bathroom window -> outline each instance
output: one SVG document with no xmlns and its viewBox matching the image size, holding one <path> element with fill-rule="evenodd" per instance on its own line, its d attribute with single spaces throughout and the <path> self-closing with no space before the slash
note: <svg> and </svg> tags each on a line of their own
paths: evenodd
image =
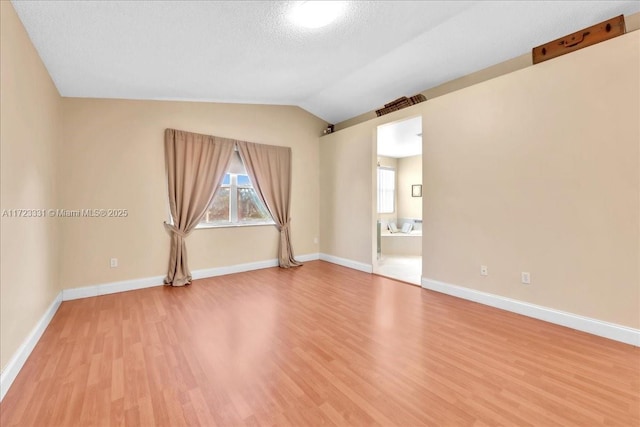
<svg viewBox="0 0 640 427">
<path fill-rule="evenodd" d="M 382 167 L 378 167 L 377 178 L 378 197 L 377 200 L 377 213 L 393 213 L 395 209 L 395 170 L 392 168 Z"/>
<path fill-rule="evenodd" d="M 224 176 L 221 186 L 197 228 L 273 224 L 274 223 L 268 211 L 254 189 L 240 157 L 236 151 L 233 156 L 228 172 Z"/>
</svg>

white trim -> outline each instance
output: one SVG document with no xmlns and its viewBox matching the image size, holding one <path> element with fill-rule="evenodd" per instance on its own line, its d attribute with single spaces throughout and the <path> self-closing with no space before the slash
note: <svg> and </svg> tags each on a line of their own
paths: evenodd
<svg viewBox="0 0 640 427">
<path fill-rule="evenodd" d="M 13 355 L 5 367 L 0 375 L 0 401 L 3 400 L 7 392 L 30 355 L 58 309 L 62 301 L 62 292 L 60 292 L 45 312 L 34 328 Z"/>
<path fill-rule="evenodd" d="M 334 256 L 322 253 L 320 253 L 319 259 L 325 261 L 343 266 L 357 270 L 367 273 L 373 273 L 373 267 L 371 264 L 367 264 L 352 260 L 344 258 Z"/>
<path fill-rule="evenodd" d="M 69 289 L 64 289 L 62 292 L 63 301 L 67 301 L 84 298 L 123 292 L 162 285 L 164 277 L 162 275 L 153 277 L 129 280 L 114 282 Z"/>
<path fill-rule="evenodd" d="M 278 267 L 279 263 L 277 259 L 268 260 L 255 262 L 207 269 L 196 270 L 192 272 L 192 279 L 199 279 L 231 274 L 244 272 L 273 267 Z M 299 261 L 303 262 L 315 260 L 319 260 L 319 254 L 315 253 L 316 254 L 307 254 L 294 257 Z"/>
<path fill-rule="evenodd" d="M 497 295 L 483 292 L 459 286 L 428 279 L 423 277 L 421 281 L 422 287 L 428 289 L 501 309 L 552 323 L 639 347 L 640 347 L 640 330 L 629 327 L 579 315 Z"/>
<path fill-rule="evenodd" d="M 107 283 L 62 290 L 62 300 L 65 301 L 110 294 L 134 290 L 163 285 L 164 276 L 156 276 L 152 277 Z M 192 277 L 194 280 L 236 273 L 244 272 L 266 268 L 278 267 L 278 259 L 272 259 L 263 261 L 197 270 L 192 271 Z M 297 256 L 296 259 L 302 262 L 315 260 L 319 259 L 319 253 L 314 253 Z"/>
<path fill-rule="evenodd" d="M 310 261 L 319 260 L 320 258 L 320 254 L 318 253 L 310 253 L 312 254 L 307 254 L 296 256 L 295 255 L 295 259 L 301 262 L 306 262 Z"/>
<path fill-rule="evenodd" d="M 196 270 L 192 271 L 192 277 L 194 280 L 224 275 L 244 272 L 278 266 L 278 259 L 271 259 L 273 260 L 268 260 L 249 263 L 205 269 Z"/>
</svg>

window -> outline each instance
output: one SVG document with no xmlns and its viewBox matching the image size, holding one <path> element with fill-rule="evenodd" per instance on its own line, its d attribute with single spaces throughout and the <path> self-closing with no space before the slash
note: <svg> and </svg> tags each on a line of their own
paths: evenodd
<svg viewBox="0 0 640 427">
<path fill-rule="evenodd" d="M 377 208 L 377 213 L 393 213 L 395 209 L 395 170 L 391 168 L 378 167 L 377 180 L 378 193 Z"/>
<path fill-rule="evenodd" d="M 274 224 L 269 212 L 258 196 L 252 184 L 238 153 L 234 152 L 229 170 L 225 175 L 220 188 L 198 226 L 200 228 L 222 226 Z"/>
</svg>

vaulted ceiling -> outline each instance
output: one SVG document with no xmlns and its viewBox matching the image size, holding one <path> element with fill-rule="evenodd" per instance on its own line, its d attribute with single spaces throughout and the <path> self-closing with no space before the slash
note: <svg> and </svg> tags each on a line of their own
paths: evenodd
<svg viewBox="0 0 640 427">
<path fill-rule="evenodd" d="M 620 14 L 630 14 L 640 11 L 639 1 L 346 1 L 343 15 L 325 28 L 311 29 L 297 27 L 286 18 L 297 2 L 283 1 L 21 1 L 12 1 L 61 96 L 298 105 L 330 123 L 336 123 L 377 108 L 401 96 L 414 94 L 448 81 L 526 53 L 533 47 Z"/>
</svg>

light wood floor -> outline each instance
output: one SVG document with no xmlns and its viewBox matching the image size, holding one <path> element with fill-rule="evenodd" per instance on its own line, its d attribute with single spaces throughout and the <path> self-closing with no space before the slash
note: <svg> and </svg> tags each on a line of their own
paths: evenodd
<svg viewBox="0 0 640 427">
<path fill-rule="evenodd" d="M 256 426 L 285 425 L 300 426 L 341 425 L 422 426 L 492 425 L 581 426 L 606 425 L 635 426 L 640 425 L 640 349 L 626 345 L 327 263 L 316 261 L 294 270 L 269 269 L 197 281 L 185 288 L 154 288 L 63 303 L 1 405 L 0 426 L 151 425 Z"/>
</svg>

